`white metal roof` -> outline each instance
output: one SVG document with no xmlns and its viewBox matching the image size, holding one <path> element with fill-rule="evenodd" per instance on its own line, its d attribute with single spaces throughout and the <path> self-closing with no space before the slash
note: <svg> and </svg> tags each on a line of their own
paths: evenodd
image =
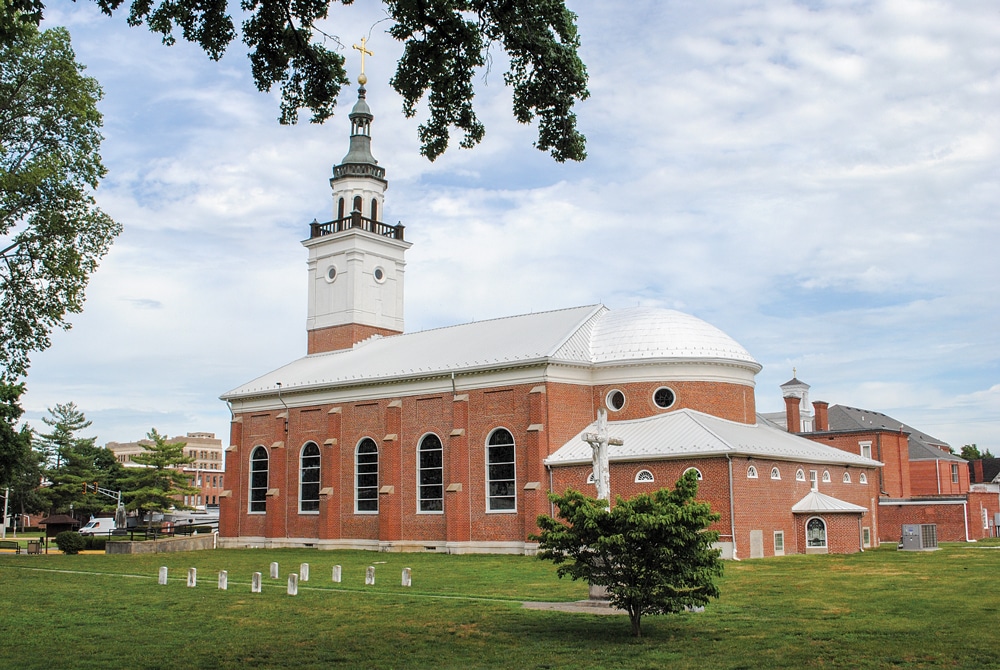
<svg viewBox="0 0 1000 670">
<path fill-rule="evenodd" d="M 608 421 L 609 436 L 622 439 L 623 445 L 609 445 L 609 461 L 620 461 L 726 455 L 743 455 L 803 462 L 879 467 L 879 462 L 828 446 L 761 424 L 751 425 L 730 421 L 689 409 L 681 409 L 647 418 L 627 421 Z M 585 428 L 544 461 L 551 466 L 590 463 L 592 459 L 592 447 L 582 439 L 583 433 L 596 431 L 596 422 Z"/>
<path fill-rule="evenodd" d="M 273 394 L 279 381 L 285 390 L 303 390 L 371 382 L 379 382 L 534 364 L 557 363 L 582 366 L 663 360 L 716 362 L 740 365 L 756 373 L 761 367 L 743 347 L 716 328 L 695 317 L 671 310 L 644 308 L 610 310 L 602 305 L 592 305 L 483 321 L 388 337 L 375 337 L 344 350 L 306 356 L 221 395 L 224 400 Z"/>
<path fill-rule="evenodd" d="M 796 504 L 792 506 L 792 513 L 835 513 L 839 512 L 854 513 L 864 513 L 868 512 L 867 508 L 848 502 L 837 499 L 814 490 L 812 491 Z"/>
</svg>

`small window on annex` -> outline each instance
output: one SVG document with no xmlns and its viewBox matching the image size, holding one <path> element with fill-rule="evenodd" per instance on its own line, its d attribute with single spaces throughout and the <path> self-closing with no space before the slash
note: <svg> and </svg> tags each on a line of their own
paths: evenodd
<svg viewBox="0 0 1000 670">
<path fill-rule="evenodd" d="M 419 484 L 419 512 L 443 512 L 443 451 L 442 444 L 437 435 L 429 434 L 420 441 L 418 454 L 419 470 L 418 476 Z"/>
<path fill-rule="evenodd" d="M 319 512 L 319 501 L 321 462 L 320 448 L 314 443 L 309 441 L 303 446 L 300 457 L 300 476 L 299 511 L 303 513 Z"/>
<path fill-rule="evenodd" d="M 871 459 L 871 452 L 872 442 L 859 442 L 860 449 L 860 453 L 862 457 Z"/>
<path fill-rule="evenodd" d="M 249 513 L 266 513 L 266 497 L 268 486 L 268 454 L 266 448 L 258 445 L 251 453 L 250 464 Z"/>
<path fill-rule="evenodd" d="M 510 432 L 502 428 L 494 431 L 488 439 L 487 452 L 487 511 L 516 511 L 516 492 L 515 447 L 514 440 Z"/>
<path fill-rule="evenodd" d="M 356 451 L 356 472 L 355 509 L 357 513 L 378 513 L 378 451 L 376 443 L 370 438 L 364 438 L 359 444 Z"/>
<path fill-rule="evenodd" d="M 951 471 L 952 483 L 959 483 L 959 466 L 956 464 L 951 464 Z"/>
<path fill-rule="evenodd" d="M 830 483 L 832 480 L 830 473 L 828 470 L 824 470 L 822 477 L 822 481 L 825 483 Z"/>
<path fill-rule="evenodd" d="M 694 467 L 688 467 L 683 473 L 683 475 L 687 475 L 687 473 L 692 471 L 696 473 L 696 479 L 701 482 L 703 478 L 701 471 Z"/>
<path fill-rule="evenodd" d="M 807 547 L 812 548 L 827 548 L 826 525 L 822 518 L 815 517 L 808 520 L 806 525 Z"/>
<path fill-rule="evenodd" d="M 843 483 L 850 484 L 851 482 L 851 477 L 849 472 L 845 472 L 843 476 Z"/>
<path fill-rule="evenodd" d="M 800 469 L 797 469 L 795 477 L 796 481 L 805 481 L 805 474 L 803 469 L 799 468 Z"/>
<path fill-rule="evenodd" d="M 747 470 L 747 479 L 754 479 L 758 478 L 757 469 L 753 466 L 749 466 Z"/>
<path fill-rule="evenodd" d="M 662 409 L 670 408 L 675 403 L 675 394 L 669 387 L 659 387 L 654 393 L 653 399 L 656 406 Z"/>
<path fill-rule="evenodd" d="M 861 472 L 859 475 L 859 483 L 862 484 L 866 484 L 868 483 L 867 478 L 867 476 L 865 472 Z"/>
<path fill-rule="evenodd" d="M 862 541 L 863 547 L 871 547 L 871 531 L 869 527 L 862 527 Z"/>
<path fill-rule="evenodd" d="M 645 482 L 646 483 L 650 483 L 654 482 L 654 475 L 648 470 L 644 469 L 637 472 L 635 476 L 634 482 L 637 483 Z"/>
<path fill-rule="evenodd" d="M 781 478 L 780 471 L 778 467 L 773 467 L 771 471 L 770 476 L 772 480 L 780 480 Z"/>
<path fill-rule="evenodd" d="M 784 556 L 784 535 L 783 531 L 774 531 L 774 552 L 775 556 Z"/>
</svg>

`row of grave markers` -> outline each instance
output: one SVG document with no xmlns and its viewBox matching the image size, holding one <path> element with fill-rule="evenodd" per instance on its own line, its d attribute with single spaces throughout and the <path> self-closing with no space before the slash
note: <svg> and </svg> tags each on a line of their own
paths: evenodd
<svg viewBox="0 0 1000 670">
<path fill-rule="evenodd" d="M 309 582 L 309 563 L 301 563 L 299 573 L 290 573 L 288 577 L 287 591 L 288 595 L 297 595 L 299 581 Z M 251 593 L 260 593 L 262 589 L 262 572 L 253 572 L 251 586 Z M 223 590 L 228 590 L 228 571 L 223 570 L 218 573 L 218 589 Z M 187 572 L 187 586 L 193 588 L 197 583 L 197 568 L 191 567 Z M 375 566 L 367 566 L 365 578 L 365 585 L 375 585 Z M 401 585 L 405 587 L 411 587 L 411 568 L 404 568 L 402 572 Z M 166 586 L 168 578 L 168 569 L 165 565 L 159 568 L 158 583 Z M 332 573 L 332 581 L 336 583 L 342 583 L 342 566 L 334 565 Z M 277 562 L 271 562 L 269 576 L 273 579 L 279 579 L 279 570 Z"/>
</svg>

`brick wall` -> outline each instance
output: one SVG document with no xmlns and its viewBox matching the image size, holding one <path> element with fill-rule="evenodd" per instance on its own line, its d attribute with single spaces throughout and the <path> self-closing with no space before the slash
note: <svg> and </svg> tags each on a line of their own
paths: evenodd
<svg viewBox="0 0 1000 670">
<path fill-rule="evenodd" d="M 312 354 L 351 348 L 356 343 L 367 339 L 374 335 L 390 336 L 400 334 L 399 332 L 383 328 L 352 323 L 307 331 L 308 338 L 307 347 L 307 353 Z"/>
<path fill-rule="evenodd" d="M 636 382 L 624 384 L 600 384 L 593 387 L 593 408 L 607 407 L 606 400 L 608 393 L 613 390 L 621 390 L 625 397 L 625 404 L 619 412 L 609 408 L 609 420 L 613 421 L 645 418 L 669 411 L 686 408 L 695 410 L 730 420 L 753 425 L 756 421 L 755 397 L 753 386 L 720 382 L 698 381 L 672 381 L 668 382 Z M 654 392 L 665 385 L 675 393 L 675 403 L 667 409 L 658 408 L 653 399 Z"/>
<path fill-rule="evenodd" d="M 902 526 L 906 524 L 937 524 L 937 537 L 939 542 L 954 542 L 965 541 L 965 506 L 962 501 L 933 504 L 929 502 L 925 504 L 899 504 L 886 501 L 879 505 L 880 540 L 884 542 L 898 543 L 902 535 Z"/>
</svg>

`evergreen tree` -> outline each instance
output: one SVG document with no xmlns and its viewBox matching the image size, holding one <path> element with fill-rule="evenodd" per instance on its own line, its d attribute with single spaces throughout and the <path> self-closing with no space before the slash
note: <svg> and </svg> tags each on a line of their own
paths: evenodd
<svg viewBox="0 0 1000 670">
<path fill-rule="evenodd" d="M 678 481 L 674 490 L 663 489 L 626 500 L 619 498 L 610 510 L 605 502 L 568 489 L 563 495 L 549 494 L 550 500 L 557 505 L 559 521 L 546 515 L 538 516 L 539 557 L 559 565 L 557 574 L 606 587 L 611 604 L 629 614 L 633 636 L 641 636 L 641 619 L 643 615 L 677 613 L 688 607 L 704 606 L 710 598 L 720 596 L 715 580 L 723 571 L 719 550 L 713 547 L 719 535 L 707 527 L 721 517 L 711 511 L 708 503 L 696 502 L 697 476 L 692 469 Z"/>
<path fill-rule="evenodd" d="M 179 467 L 194 462 L 193 458 L 185 456 L 183 450 L 187 443 L 182 442 L 169 442 L 153 428 L 146 436 L 153 443 L 146 447 L 146 451 L 132 458 L 132 462 L 143 467 L 129 468 L 126 475 L 126 491 L 124 495 L 127 510 L 138 512 L 140 519 L 148 513 L 166 511 L 172 508 L 179 509 L 192 509 L 181 502 L 180 496 L 196 494 L 200 490 L 188 484 L 189 478 Z"/>
<path fill-rule="evenodd" d="M 24 388 L 24 384 L 11 384 L 0 381 L 0 488 L 10 487 L 31 463 L 31 433 L 28 426 L 16 427 L 24 411 L 19 404 Z"/>
</svg>

